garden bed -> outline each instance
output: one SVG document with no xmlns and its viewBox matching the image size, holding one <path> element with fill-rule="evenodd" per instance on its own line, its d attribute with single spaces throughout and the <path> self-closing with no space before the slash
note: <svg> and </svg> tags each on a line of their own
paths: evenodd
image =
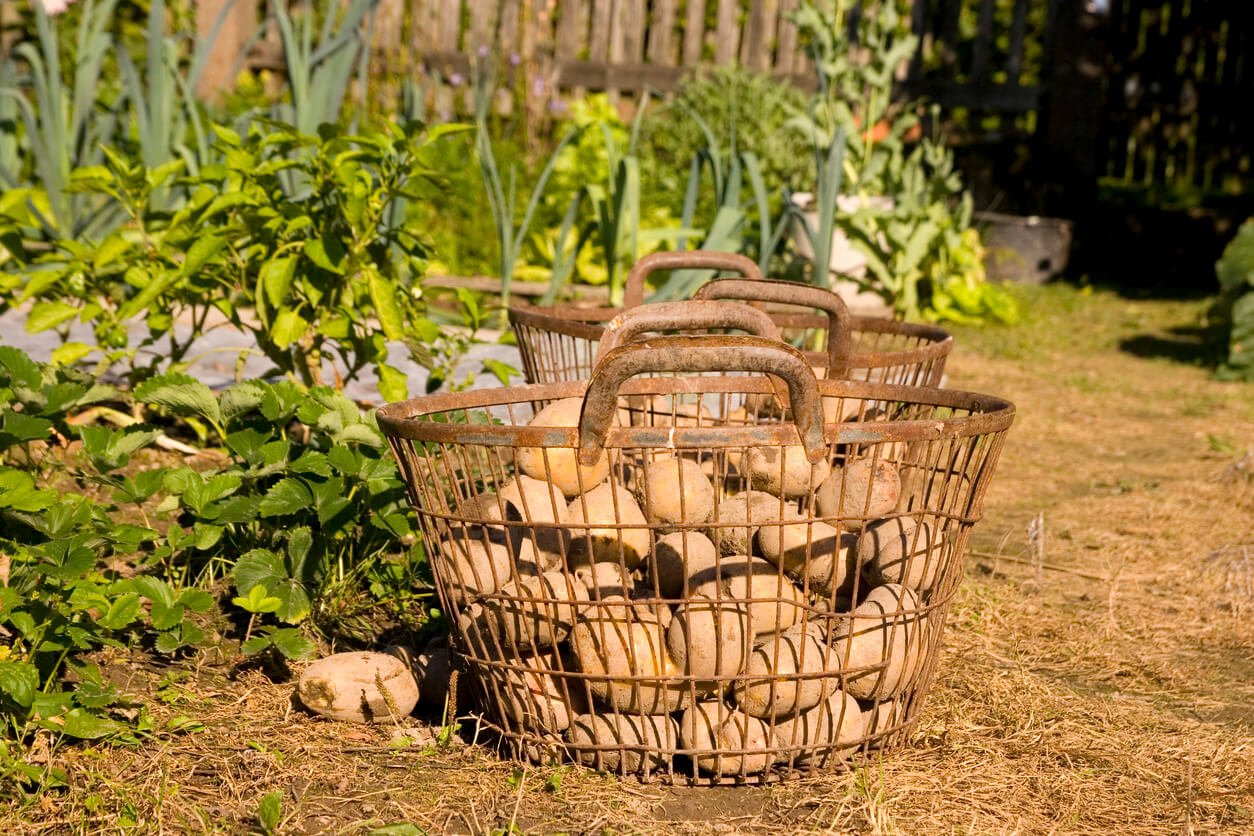
<svg viewBox="0 0 1254 836">
<path fill-rule="evenodd" d="M 1027 320 L 1015 329 L 960 330 L 949 372 L 952 387 L 1005 394 L 1019 410 L 947 630 L 943 662 L 911 750 L 844 774 L 764 788 L 675 789 L 627 784 L 574 767 L 516 768 L 474 742 L 472 721 L 454 736 L 416 718 L 410 728 L 348 726 L 312 717 L 293 702 L 289 671 L 241 664 L 236 640 L 222 640 L 173 667 L 120 650 L 96 654 L 108 677 L 150 707 L 158 732 L 140 745 L 67 745 L 41 758 L 68 771 L 68 786 L 0 809 L 0 832 L 106 830 L 128 821 L 171 830 L 246 830 L 277 823 L 279 832 L 363 832 L 405 822 L 427 832 L 657 832 L 693 833 L 822 830 L 877 832 L 1233 832 L 1254 829 L 1254 636 L 1248 626 L 1254 603 L 1254 400 L 1250 385 L 1215 383 L 1201 364 L 1210 348 L 1194 335 L 1203 310 L 1201 303 L 1130 302 L 1108 294 L 1052 286 L 1017 290 Z M 1043 549 L 1030 548 L 1025 529 L 1039 513 L 1044 519 Z"/>
</svg>

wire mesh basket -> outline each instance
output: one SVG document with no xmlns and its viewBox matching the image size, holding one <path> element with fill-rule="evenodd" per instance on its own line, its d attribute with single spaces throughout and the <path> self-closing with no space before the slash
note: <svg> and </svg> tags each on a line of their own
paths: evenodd
<svg viewBox="0 0 1254 836">
<path fill-rule="evenodd" d="M 955 391 L 815 378 L 805 355 L 778 341 L 754 336 L 669 336 L 620 345 L 606 352 L 592 380 L 435 395 L 387 405 L 377 412 L 418 516 L 450 633 L 483 719 L 517 758 L 565 760 L 644 780 L 697 784 L 763 782 L 839 767 L 852 756 L 904 745 L 932 679 L 947 611 L 961 575 L 962 556 L 1015 411 L 1005 400 Z M 785 402 L 765 412 L 745 406 L 771 397 Z M 823 422 L 830 401 L 845 421 Z"/>
<path fill-rule="evenodd" d="M 755 263 L 740 255 L 707 251 L 656 252 L 639 260 L 627 276 L 624 292 L 624 309 L 567 305 L 534 306 L 519 301 L 510 306 L 508 314 L 517 339 L 526 379 L 537 384 L 589 379 L 593 369 L 597 346 L 607 322 L 642 303 L 646 278 L 655 271 L 682 269 L 721 270 L 740 274 L 739 278 L 715 279 L 698 290 L 693 299 L 722 299 L 773 304 L 770 314 L 785 342 L 816 349 L 808 352 L 814 368 L 826 370 L 821 376 L 908 385 L 939 386 L 954 341 L 947 331 L 936 326 L 882 318 L 851 315 L 839 295 L 823 288 L 790 282 L 764 280 Z M 780 306 L 802 308 L 797 311 L 780 311 Z"/>
</svg>

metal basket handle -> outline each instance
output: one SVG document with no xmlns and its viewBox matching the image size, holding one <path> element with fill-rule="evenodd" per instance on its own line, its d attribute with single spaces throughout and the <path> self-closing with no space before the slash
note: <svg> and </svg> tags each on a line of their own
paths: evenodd
<svg viewBox="0 0 1254 836">
<path fill-rule="evenodd" d="M 828 377 L 836 379 L 847 377 L 852 353 L 852 319 L 845 302 L 837 293 L 816 286 L 787 281 L 735 279 L 715 279 L 702 286 L 693 296 L 693 300 L 720 299 L 733 299 L 743 301 L 756 301 L 810 307 L 826 312 L 829 320 L 827 346 L 829 356 Z"/>
<path fill-rule="evenodd" d="M 775 340 L 780 340 L 779 329 L 765 312 L 736 302 L 708 300 L 667 302 L 641 305 L 619 314 L 607 324 L 603 335 L 600 339 L 593 367 L 611 350 L 630 341 L 639 334 L 667 330 L 705 330 L 719 328 L 732 328 Z"/>
<path fill-rule="evenodd" d="M 802 446 L 810 463 L 818 463 L 826 454 L 823 417 L 816 378 L 803 354 L 785 343 L 756 336 L 705 335 L 664 337 L 644 343 L 631 343 L 619 346 L 607 354 L 595 369 L 586 391 L 579 426 L 579 461 L 589 467 L 600 458 L 611 421 L 617 410 L 617 395 L 622 383 L 635 375 L 653 372 L 705 372 L 740 371 L 778 376 L 787 383 L 792 414 Z"/>
<path fill-rule="evenodd" d="M 743 255 L 707 250 L 692 250 L 688 251 L 668 251 L 652 253 L 638 260 L 631 269 L 625 281 L 624 294 L 624 308 L 633 308 L 643 303 L 645 280 L 652 272 L 679 269 L 707 269 L 719 271 L 732 271 L 751 279 L 761 279 L 762 275 L 756 263 Z"/>
</svg>

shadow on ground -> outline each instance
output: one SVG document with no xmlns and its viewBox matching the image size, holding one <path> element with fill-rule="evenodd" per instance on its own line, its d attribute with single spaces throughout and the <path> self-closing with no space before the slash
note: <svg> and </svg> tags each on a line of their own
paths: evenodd
<svg viewBox="0 0 1254 836">
<path fill-rule="evenodd" d="M 1221 325 L 1217 323 L 1206 326 L 1180 326 L 1171 328 L 1164 332 L 1136 335 L 1119 341 L 1119 350 L 1137 357 L 1148 359 L 1161 359 L 1184 364 L 1213 368 L 1222 363 L 1226 356 L 1225 334 Z"/>
</svg>

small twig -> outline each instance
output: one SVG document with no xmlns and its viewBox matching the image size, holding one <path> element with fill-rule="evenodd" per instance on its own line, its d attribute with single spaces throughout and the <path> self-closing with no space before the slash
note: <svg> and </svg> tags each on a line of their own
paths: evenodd
<svg viewBox="0 0 1254 836">
<path fill-rule="evenodd" d="M 1064 566 L 1042 562 L 1036 559 L 1021 558 L 1003 554 L 968 550 L 969 554 L 975 557 L 996 560 L 1002 560 L 1013 563 L 1030 566 L 1039 570 L 1048 570 L 1068 573 L 1089 579 L 1110 582 L 1110 577 Z"/>
</svg>

